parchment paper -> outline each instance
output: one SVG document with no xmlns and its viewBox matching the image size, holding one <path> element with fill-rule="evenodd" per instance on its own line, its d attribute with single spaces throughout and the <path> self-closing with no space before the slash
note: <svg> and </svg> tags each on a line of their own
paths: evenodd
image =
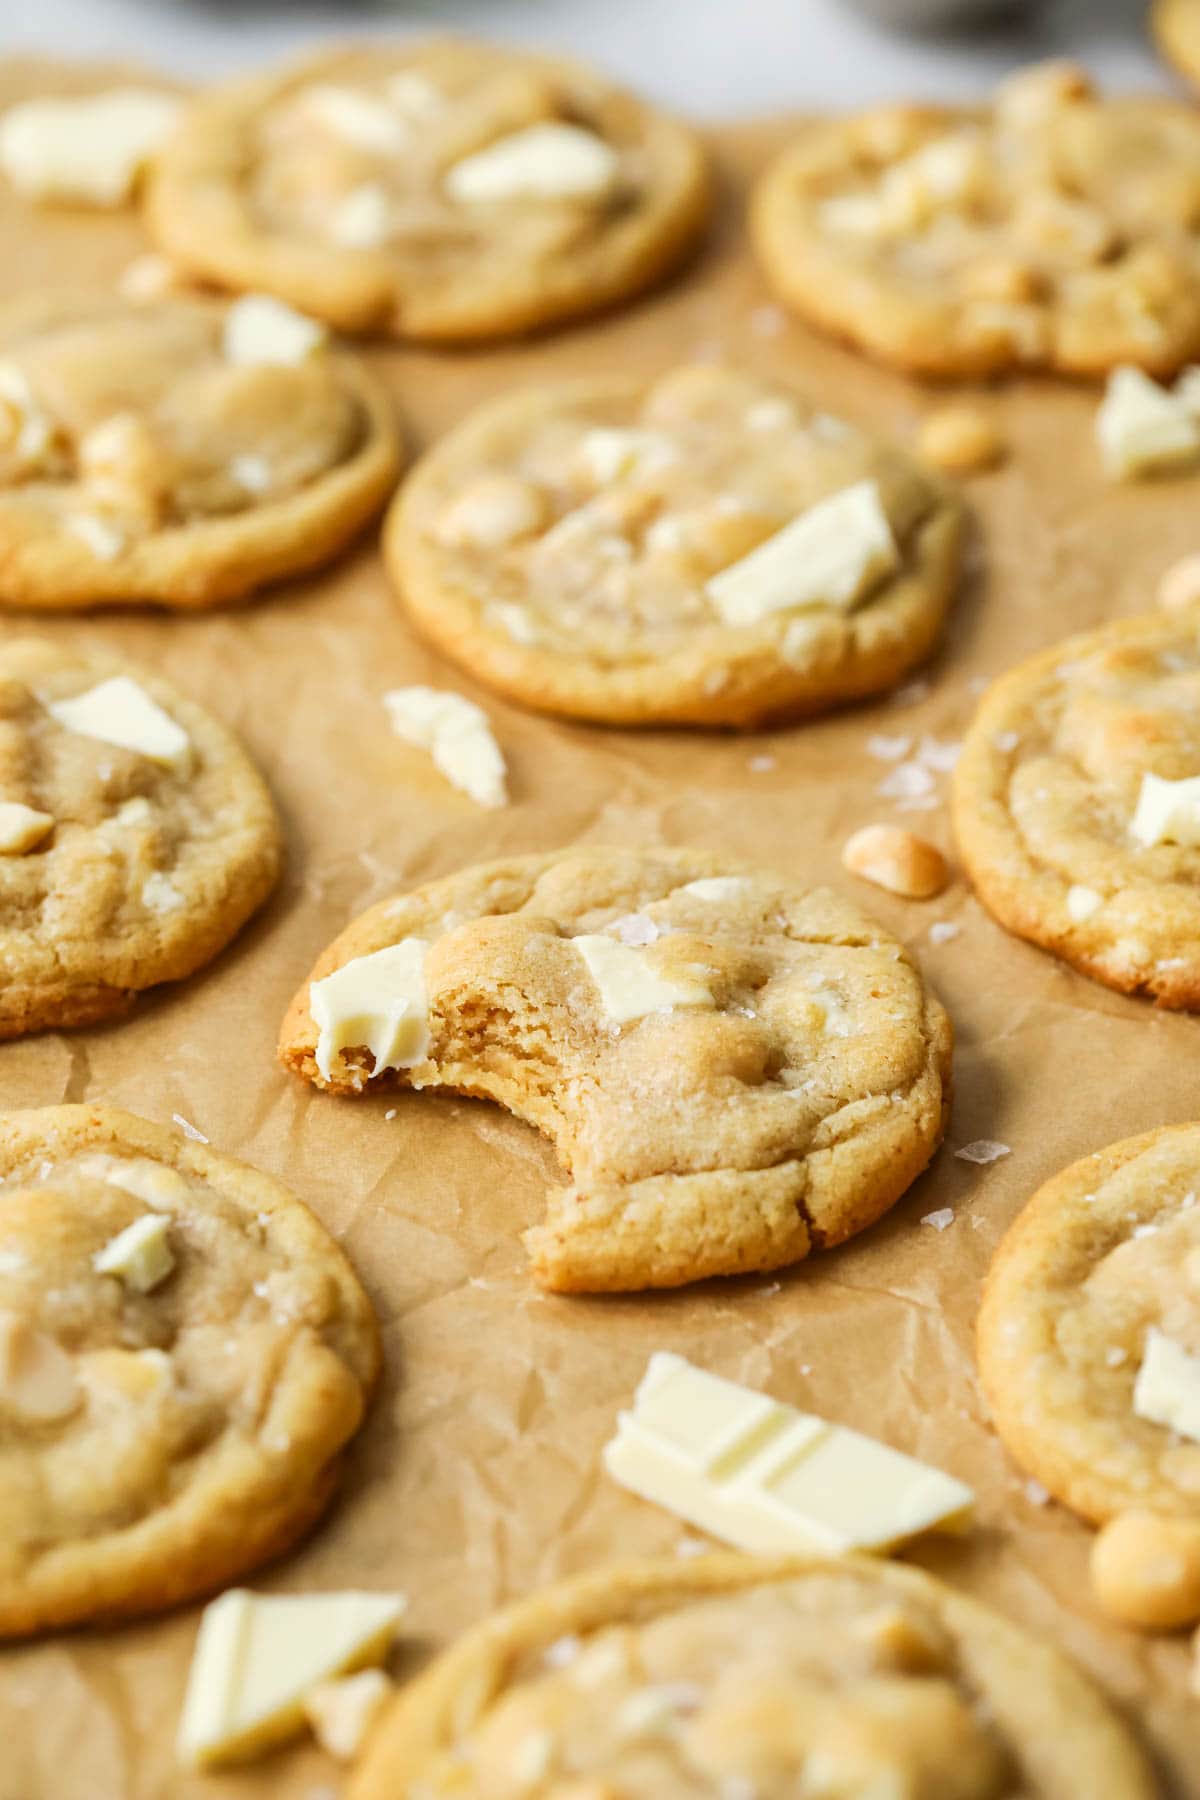
<svg viewBox="0 0 1200 1800">
<path fill-rule="evenodd" d="M 909 904 L 852 881 L 838 864 L 844 836 L 861 823 L 897 817 L 951 848 L 945 808 L 905 815 L 876 791 L 890 769 L 866 750 L 871 733 L 958 740 L 985 679 L 1070 631 L 1150 607 L 1158 573 L 1197 544 L 1197 479 L 1111 487 L 1101 476 L 1093 434 L 1096 391 L 1026 381 L 984 394 L 1015 451 L 1005 468 L 969 484 L 979 526 L 970 579 L 927 687 L 821 721 L 759 736 L 606 732 L 529 716 L 477 689 L 415 640 L 393 600 L 372 540 L 328 574 L 219 615 L 4 619 L 4 638 L 29 631 L 137 657 L 193 692 L 238 731 L 271 782 L 287 825 L 290 864 L 280 893 L 228 952 L 198 978 L 149 998 L 122 1024 L 0 1046 L 0 1102 L 11 1107 L 100 1098 L 163 1122 L 182 1116 L 213 1142 L 290 1183 L 345 1245 L 378 1307 L 386 1343 L 386 1382 L 349 1462 L 342 1498 L 305 1548 L 255 1579 L 263 1589 L 401 1588 L 413 1601 L 400 1673 L 499 1603 L 542 1582 L 636 1552 L 669 1552 L 689 1537 L 672 1517 L 616 1489 L 597 1456 L 653 1350 L 668 1348 L 937 1463 L 978 1488 L 979 1524 L 965 1543 L 923 1547 L 916 1558 L 1075 1654 L 1139 1723 L 1163 1761 L 1165 1792 L 1200 1797 L 1200 1702 L 1188 1699 L 1184 1640 L 1142 1640 L 1100 1626 L 1086 1596 L 1087 1530 L 1056 1505 L 1037 1505 L 991 1431 L 973 1373 L 972 1328 L 980 1281 L 1001 1233 L 1035 1187 L 1068 1162 L 1121 1136 L 1195 1117 L 1200 1023 L 1118 997 L 1000 931 L 958 880 L 937 902 Z M 320 947 L 366 904 L 479 859 L 581 843 L 702 845 L 849 889 L 915 950 L 957 1024 L 957 1099 L 947 1148 L 885 1222 L 845 1248 L 784 1273 L 643 1298 L 550 1299 L 530 1287 L 517 1233 L 537 1217 L 553 1159 L 536 1135 L 491 1106 L 432 1095 L 332 1100 L 284 1076 L 272 1058 L 281 1011 Z M 747 181 L 788 132 L 781 123 L 725 131 L 713 138 L 727 195 L 723 221 L 689 274 L 665 291 L 606 320 L 519 347 L 458 355 L 373 351 L 420 447 L 481 400 L 516 382 L 726 355 L 800 378 L 821 406 L 905 437 L 935 398 L 783 320 L 748 257 L 737 220 Z M 333 1800 L 339 1769 L 307 1744 L 225 1777 L 184 1777 L 171 1750 L 199 1610 L 121 1630 L 64 1635 L 0 1653 L 0 1800 Z M 455 687 L 485 704 L 510 764 L 513 802 L 505 812 L 481 812 L 389 733 L 379 695 L 410 681 Z M 134 220 L 42 215 L 0 200 L 0 290 L 62 279 L 109 283 L 142 245 Z M 955 1159 L 953 1149 L 985 1136 L 1008 1143 L 1012 1154 L 986 1168 Z M 47 84 L 44 69 L 0 69 L 0 101 Z M 951 942 L 930 944 L 935 919 L 961 927 Z M 945 1206 L 955 1215 L 942 1232 L 920 1221 Z"/>
</svg>

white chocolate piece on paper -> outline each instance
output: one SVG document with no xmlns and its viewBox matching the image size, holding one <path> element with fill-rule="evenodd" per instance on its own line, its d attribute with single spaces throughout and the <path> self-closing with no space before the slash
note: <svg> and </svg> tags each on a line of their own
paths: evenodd
<svg viewBox="0 0 1200 1800">
<path fill-rule="evenodd" d="M 1172 781 L 1147 772 L 1143 777 L 1138 799 L 1130 827 L 1131 835 L 1144 847 L 1167 843 L 1190 846 L 1200 845 L 1200 775 Z"/>
<path fill-rule="evenodd" d="M 669 1011 L 679 1007 L 713 1006 L 712 990 L 701 980 L 663 976 L 646 957 L 644 949 L 630 946 L 604 934 L 583 934 L 571 940 L 586 966 L 599 995 L 602 1013 L 610 1023 L 624 1024 L 653 1013 Z"/>
<path fill-rule="evenodd" d="M 142 1294 L 150 1293 L 169 1276 L 177 1263 L 170 1245 L 168 1220 L 162 1213 L 154 1212 L 142 1216 L 119 1233 L 93 1257 L 93 1266 L 97 1273 L 115 1275 L 128 1287 Z"/>
<path fill-rule="evenodd" d="M 1162 1425 L 1195 1442 L 1200 1443 L 1200 1356 L 1195 1355 L 1157 1328 L 1147 1330 L 1142 1362 L 1134 1386 L 1133 1410 L 1139 1418 Z"/>
<path fill-rule="evenodd" d="M 775 612 L 804 607 L 827 606 L 849 612 L 899 563 L 899 551 L 875 481 L 863 480 L 815 504 L 738 561 L 710 578 L 705 590 L 726 625 L 749 627 Z"/>
<path fill-rule="evenodd" d="M 47 710 L 65 729 L 136 752 L 178 774 L 185 774 L 191 766 L 191 742 L 183 728 L 131 677 L 117 675 L 72 698 L 47 703 Z"/>
<path fill-rule="evenodd" d="M 245 294 L 230 306 L 225 318 L 222 339 L 222 351 L 227 362 L 240 366 L 299 366 L 327 343 L 328 333 L 325 326 L 269 295 Z"/>
<path fill-rule="evenodd" d="M 346 1048 L 365 1047 L 374 1058 L 373 1076 L 386 1070 L 412 1067 L 426 1058 L 429 1038 L 424 962 L 429 943 L 412 937 L 349 962 L 332 974 L 310 985 L 309 1010 L 319 1032 L 315 1058 L 320 1075 L 330 1081 L 334 1059 Z"/>
<path fill-rule="evenodd" d="M 208 1768 L 254 1756 L 304 1729 L 304 1701 L 316 1686 L 350 1670 L 384 1660 L 407 1602 L 402 1596 L 353 1591 L 304 1595 L 267 1596 L 231 1588 L 204 1609 L 193 1657 L 178 1738 L 178 1757 L 187 1767 Z"/>
<path fill-rule="evenodd" d="M 1096 432 L 1108 473 L 1119 478 L 1189 465 L 1200 458 L 1200 423 L 1182 397 L 1159 385 L 1136 367 L 1124 366 L 1112 371 L 1096 421 Z"/>
<path fill-rule="evenodd" d="M 597 199 L 606 196 L 616 183 L 620 167 L 618 155 L 604 139 L 580 126 L 559 122 L 542 122 L 519 130 L 454 163 L 443 178 L 446 192 L 455 201 L 471 203 L 537 199 Z"/>
<path fill-rule="evenodd" d="M 41 842 L 55 826 L 55 819 L 52 815 L 18 802 L 0 800 L 0 854 L 23 854 Z"/>
<path fill-rule="evenodd" d="M 482 806 L 495 809 L 507 803 L 505 762 L 483 710 L 461 695 L 420 685 L 389 691 L 381 697 L 393 731 L 412 746 L 429 751 L 436 766 L 451 784 Z"/>
<path fill-rule="evenodd" d="M 959 1530 L 968 1522 L 975 1496 L 964 1484 L 866 1436 L 798 1410 L 698 1368 L 671 1352 L 653 1354 L 630 1413 L 621 1413 L 617 1433 L 604 1450 L 605 1468 L 625 1487 L 730 1544 L 757 1553 L 883 1551 L 927 1531 Z"/>
<path fill-rule="evenodd" d="M 117 207 L 128 200 L 138 173 L 174 127 L 182 104 L 176 97 L 152 90 L 124 87 L 89 96 L 30 100 L 11 107 L 0 119 L 0 168 L 15 189 L 31 199 L 85 203 L 105 207 Z"/>
</svg>

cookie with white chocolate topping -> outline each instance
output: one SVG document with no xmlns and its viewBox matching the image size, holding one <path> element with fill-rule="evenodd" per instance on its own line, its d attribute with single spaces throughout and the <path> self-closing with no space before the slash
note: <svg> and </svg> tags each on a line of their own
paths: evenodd
<svg viewBox="0 0 1200 1800">
<path fill-rule="evenodd" d="M 647 384 L 617 378 L 569 382 L 505 396 L 484 406 L 427 453 L 400 491 L 385 526 L 385 553 L 395 584 L 415 625 L 443 652 L 508 697 L 536 709 L 608 723 L 746 725 L 768 718 L 811 714 L 894 685 L 933 650 L 958 583 L 964 511 L 949 487 L 898 449 L 813 408 L 787 386 L 729 368 L 688 365 Z"/>
<path fill-rule="evenodd" d="M 666 274 L 696 242 L 709 214 L 708 162 L 698 137 L 577 64 L 467 41 L 439 40 L 422 45 L 343 48 L 277 71 L 215 87 L 196 102 L 156 166 L 147 197 L 147 223 L 163 248 L 184 268 L 228 288 L 264 288 L 343 329 L 446 342 L 498 337 L 554 324 L 626 298 Z"/>
<path fill-rule="evenodd" d="M 369 1302 L 344 1256 L 304 1205 L 272 1179 L 160 1126 L 104 1107 L 64 1106 L 0 1116 L 0 1636 L 13 1637 L 62 1626 L 152 1612 L 214 1589 L 289 1548 L 322 1514 L 336 1486 L 341 1453 L 361 1422 L 379 1367 L 377 1330 Z"/>
<path fill-rule="evenodd" d="M 401 464 L 398 431 L 390 399 L 356 358 L 327 344 L 324 329 L 266 298 L 249 297 L 231 307 L 179 297 L 141 303 L 102 293 L 35 295 L 0 307 L 0 604 L 40 610 L 149 603 L 186 611 L 226 602 L 331 560 L 385 502 Z"/>
<path fill-rule="evenodd" d="M 282 864 L 281 832 L 268 790 L 238 743 L 208 712 L 155 675 L 106 658 L 87 657 L 38 640 L 19 640 L 0 650 L 0 1039 L 44 1028 L 92 1023 L 125 1012 L 141 990 L 194 973 L 225 946 L 272 890 Z"/>
</svg>

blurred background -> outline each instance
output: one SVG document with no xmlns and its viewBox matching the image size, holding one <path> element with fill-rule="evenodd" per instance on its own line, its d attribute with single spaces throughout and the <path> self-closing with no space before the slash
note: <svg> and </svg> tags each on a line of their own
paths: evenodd
<svg viewBox="0 0 1200 1800">
<path fill-rule="evenodd" d="M 1068 54 L 1084 59 L 1101 80 L 1125 87 L 1172 82 L 1147 41 L 1144 4 L 1136 0 L 917 0 L 425 0 L 425 4 L 378 0 L 132 0 L 0 0 L 0 50 L 135 58 L 185 77 L 204 77 L 252 65 L 331 37 L 452 29 L 578 53 L 661 102 L 713 120 L 745 114 L 867 102 L 884 97 L 967 97 L 981 92 L 1001 73 L 1036 56 Z"/>
</svg>

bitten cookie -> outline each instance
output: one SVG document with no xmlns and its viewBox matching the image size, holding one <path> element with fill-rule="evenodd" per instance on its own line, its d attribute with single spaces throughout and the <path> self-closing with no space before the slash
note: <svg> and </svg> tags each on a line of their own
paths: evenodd
<svg viewBox="0 0 1200 1800">
<path fill-rule="evenodd" d="M 332 559 L 378 510 L 393 487 L 400 461 L 398 432 L 389 398 L 356 358 L 327 346 L 324 330 L 267 300 L 251 297 L 232 307 L 178 298 L 139 304 L 105 293 L 36 294 L 0 307 L 0 605 L 47 609 L 149 602 L 188 610 L 231 600 Z"/>
<path fill-rule="evenodd" d="M 155 675 L 110 659 L 87 657 L 48 643 L 24 640 L 0 646 L 0 1039 L 47 1027 L 87 1024 L 124 1012 L 142 989 L 190 975 L 218 953 L 266 898 L 279 874 L 282 850 L 279 824 L 266 786 L 233 737 L 205 711 Z"/>
<path fill-rule="evenodd" d="M 1151 996 L 1163 1007 L 1200 1007 L 1200 619 L 1186 613 L 1123 620 L 1045 650 L 1000 678 L 985 694 L 953 775 L 953 818 L 963 861 L 983 902 L 1003 925 L 1114 988 Z"/>
<path fill-rule="evenodd" d="M 509 1800 L 536 1792 L 589 1799 L 620 1795 L 790 1800 L 799 1794 L 912 1796 L 914 1800 L 1060 1800 L 1070 1793 L 1102 1800 L 1151 1800 L 1158 1789 L 1147 1760 L 1091 1682 L 1052 1647 L 916 1569 L 871 1562 L 713 1555 L 699 1559 L 618 1564 L 544 1590 L 477 1625 L 396 1699 L 371 1737 L 349 1786 L 348 1800 L 389 1800 L 400 1793 Z"/>
<path fill-rule="evenodd" d="M 1099 1603 L 1127 1624 L 1175 1626 L 1200 1616 L 1200 1125 L 1182 1125 L 1123 1140 L 1075 1163 L 1038 1190 L 1006 1235 L 989 1272 L 977 1327 L 980 1373 L 996 1428 L 1015 1459 L 1063 1503 L 1098 1525 L 1112 1524 L 1096 1543 L 1092 1576 Z"/>
<path fill-rule="evenodd" d="M 707 219 L 710 196 L 706 159 L 698 138 L 579 65 L 472 42 L 440 40 L 416 47 L 370 46 L 338 50 L 278 71 L 211 89 L 194 104 L 154 170 L 147 197 L 147 223 L 160 244 L 185 268 L 228 287 L 266 289 L 341 328 L 436 341 L 471 340 L 521 332 L 581 315 L 640 291 L 666 273 L 694 245 Z"/>
<path fill-rule="evenodd" d="M 341 1452 L 360 1424 L 379 1366 L 377 1331 L 369 1302 L 342 1253 L 303 1205 L 267 1176 L 154 1124 L 105 1107 L 63 1106 L 0 1115 L 0 1636 L 18 1636 L 54 1627 L 155 1611 L 220 1586 L 290 1547 L 326 1508 L 336 1483 Z"/>
<path fill-rule="evenodd" d="M 899 105 L 810 125 L 767 171 L 754 195 L 751 232 L 774 288 L 805 318 L 902 369 L 938 376 L 973 377 L 1029 367 L 1096 376 L 1124 363 L 1167 375 L 1200 353 L 1200 118 L 1192 108 L 1165 98 L 1106 98 L 1096 94 L 1082 68 L 1053 63 L 1023 71 L 1003 84 L 987 110 Z"/>
<path fill-rule="evenodd" d="M 296 996 L 281 1028 L 280 1057 L 293 1072 L 338 1094 L 362 1093 L 372 1080 L 490 1097 L 547 1134 L 570 1172 L 570 1185 L 548 1194 L 546 1221 L 525 1234 L 535 1277 L 544 1287 L 565 1291 L 635 1290 L 781 1266 L 851 1236 L 885 1213 L 924 1168 L 942 1139 L 948 1108 L 951 1026 L 906 952 L 876 924 L 833 893 L 730 867 L 719 858 L 686 852 L 585 850 L 482 865 L 372 908 L 334 941 Z"/>
<path fill-rule="evenodd" d="M 415 625 L 445 654 L 516 701 L 543 710 L 610 723 L 751 724 L 768 716 L 813 713 L 893 685 L 933 650 L 958 581 L 963 509 L 949 489 L 899 450 L 807 405 L 790 388 L 729 369 L 695 366 L 669 373 L 650 385 L 619 379 L 577 381 L 506 396 L 482 408 L 429 451 L 401 490 L 387 521 L 384 554 Z"/>
</svg>

